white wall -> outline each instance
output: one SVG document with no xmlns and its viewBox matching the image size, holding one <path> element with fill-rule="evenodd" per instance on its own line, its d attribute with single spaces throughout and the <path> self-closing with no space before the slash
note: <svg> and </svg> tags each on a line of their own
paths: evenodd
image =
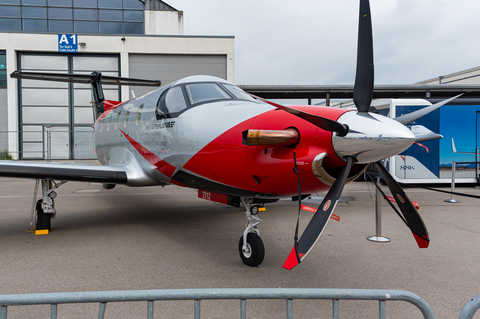
<svg viewBox="0 0 480 319">
<path fill-rule="evenodd" d="M 145 18 L 145 35 L 184 35 L 183 11 L 157 11 L 147 10 L 144 12 Z"/>
</svg>

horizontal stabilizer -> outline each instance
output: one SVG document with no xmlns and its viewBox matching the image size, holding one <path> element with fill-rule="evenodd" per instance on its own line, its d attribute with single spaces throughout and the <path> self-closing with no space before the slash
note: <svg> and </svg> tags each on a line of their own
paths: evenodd
<svg viewBox="0 0 480 319">
<path fill-rule="evenodd" d="M 88 74 L 75 74 L 53 73 L 29 72 L 15 71 L 9 75 L 13 78 L 26 79 L 36 80 L 51 81 L 61 82 L 78 83 L 90 84 L 95 80 L 95 76 Z M 130 78 L 109 76 L 101 75 L 101 81 L 102 85 L 118 85 L 141 86 L 152 86 L 157 87 L 161 85 L 161 81 L 157 80 L 150 80 Z"/>
</svg>

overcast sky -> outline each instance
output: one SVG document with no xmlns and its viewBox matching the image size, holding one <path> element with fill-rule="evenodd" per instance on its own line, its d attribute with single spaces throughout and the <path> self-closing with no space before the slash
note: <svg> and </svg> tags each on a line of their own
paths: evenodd
<svg viewBox="0 0 480 319">
<path fill-rule="evenodd" d="M 293 85 L 324 84 L 353 84 L 355 75 L 359 0 L 248 0 L 238 1 L 216 0 L 164 0 L 184 14 L 185 35 L 224 35 L 235 36 L 235 83 L 240 84 L 289 84 Z M 375 59 L 375 84 L 408 84 L 475 67 L 480 66 L 480 0 L 371 0 L 373 23 Z"/>
</svg>

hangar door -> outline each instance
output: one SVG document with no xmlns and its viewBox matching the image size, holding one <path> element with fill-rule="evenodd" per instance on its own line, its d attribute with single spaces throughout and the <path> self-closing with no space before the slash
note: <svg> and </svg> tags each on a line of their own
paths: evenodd
<svg viewBox="0 0 480 319">
<path fill-rule="evenodd" d="M 161 80 L 163 86 L 185 77 L 193 75 L 209 75 L 219 77 L 223 79 L 227 78 L 227 55 L 172 55 L 160 54 L 156 55 L 138 54 L 131 54 L 129 61 L 130 77 L 144 79 Z M 143 87 L 131 87 L 134 91 L 136 96 L 149 92 L 153 88 Z"/>
</svg>

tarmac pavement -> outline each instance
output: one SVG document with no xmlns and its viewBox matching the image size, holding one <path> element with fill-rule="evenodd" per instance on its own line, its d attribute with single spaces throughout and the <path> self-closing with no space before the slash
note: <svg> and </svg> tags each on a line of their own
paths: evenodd
<svg viewBox="0 0 480 319">
<path fill-rule="evenodd" d="M 385 201 L 382 205 L 382 235 L 391 238 L 391 243 L 374 243 L 365 239 L 375 234 L 374 185 L 364 182 L 355 182 L 347 185 L 334 213 L 342 218 L 340 222 L 330 221 L 318 243 L 301 264 L 291 271 L 283 270 L 282 265 L 292 247 L 297 211 L 297 202 L 283 201 L 267 205 L 269 210 L 258 215 L 263 221 L 259 227 L 266 251 L 265 261 L 259 267 L 253 268 L 244 265 L 239 257 L 238 242 L 246 223 L 243 208 L 230 208 L 197 198 L 197 191 L 176 186 L 135 188 L 119 186 L 112 190 L 104 190 L 100 184 L 69 182 L 58 189 L 56 203 L 57 214 L 50 235 L 35 236 L 29 231 L 34 180 L 0 178 L 0 294 L 122 290 L 199 288 L 309 288 L 398 289 L 413 292 L 425 300 L 439 319 L 457 318 L 466 302 L 480 293 L 480 260 L 478 250 L 480 239 L 480 199 L 455 197 L 462 203 L 454 204 L 443 202 L 449 195 L 416 188 L 405 189 L 410 198 L 420 204 L 420 212 L 429 231 L 431 241 L 429 249 L 419 249 L 411 233 Z M 247 318 L 285 318 L 285 301 L 247 301 Z M 340 318 L 378 318 L 378 301 L 340 301 Z M 202 318 L 240 318 L 239 301 L 202 301 Z M 294 318 L 331 318 L 331 301 L 296 301 L 293 308 Z M 193 318 L 193 302 L 155 302 L 155 318 Z M 109 304 L 105 318 L 145 318 L 147 308 L 145 303 Z M 98 304 L 58 305 L 59 318 L 97 318 Z M 408 302 L 387 302 L 387 318 L 422 318 L 420 311 Z M 8 318 L 36 318 L 49 316 L 49 306 L 8 307 Z M 301 217 L 301 232 L 311 218 L 311 213 L 303 211 Z M 469 187 L 457 187 L 458 192 L 480 195 L 480 191 Z"/>
</svg>

